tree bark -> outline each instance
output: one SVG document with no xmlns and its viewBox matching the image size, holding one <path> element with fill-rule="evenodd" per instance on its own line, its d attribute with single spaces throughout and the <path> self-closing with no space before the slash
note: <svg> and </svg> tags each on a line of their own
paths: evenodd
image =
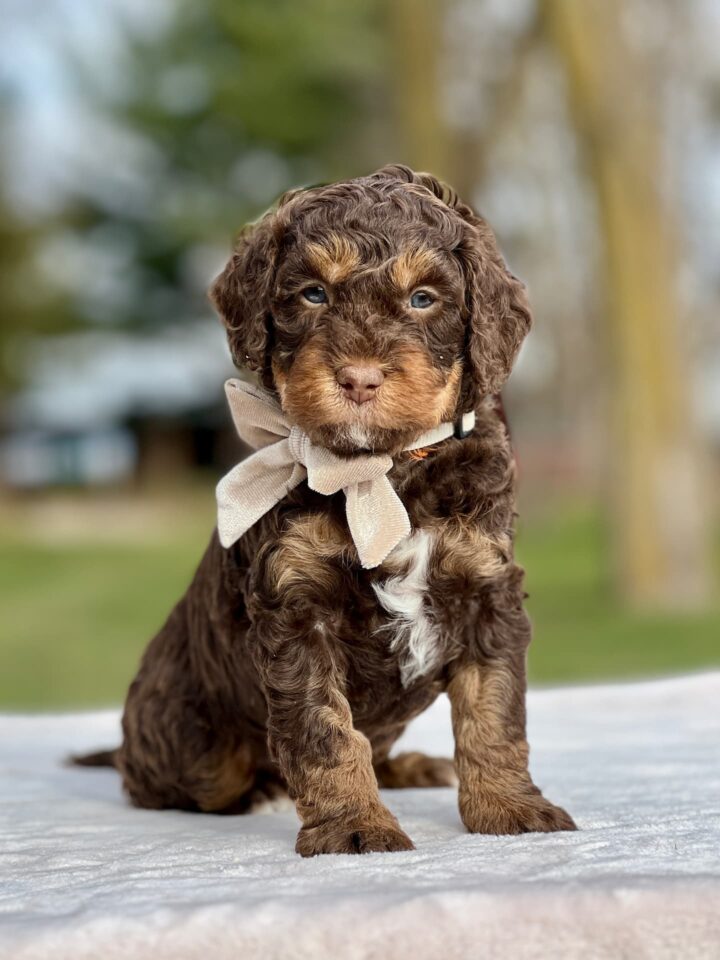
<svg viewBox="0 0 720 960">
<path fill-rule="evenodd" d="M 440 64 L 444 50 L 443 35 L 443 0 L 391 0 L 388 11 L 394 65 L 396 112 L 400 144 L 403 155 L 400 159 L 417 170 L 429 172 L 452 183 L 450 135 L 444 119 L 441 101 Z"/>
<path fill-rule="evenodd" d="M 693 419 L 689 371 L 676 294 L 677 230 L 662 181 L 663 100 L 656 86 L 660 74 L 647 51 L 632 49 L 623 33 L 622 0 L 540 0 L 544 22 L 565 69 L 576 128 L 587 153 L 589 170 L 596 189 L 604 243 L 607 301 L 607 325 L 613 376 L 611 391 L 613 399 L 611 445 L 616 566 L 620 590 L 634 607 L 693 607 L 705 602 L 710 590 L 710 569 L 704 522 L 706 501 L 701 481 L 703 461 Z"/>
</svg>

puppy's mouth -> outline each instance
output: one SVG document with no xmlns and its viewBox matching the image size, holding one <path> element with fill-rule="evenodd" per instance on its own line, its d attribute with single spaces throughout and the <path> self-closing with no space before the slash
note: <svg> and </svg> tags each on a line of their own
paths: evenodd
<svg viewBox="0 0 720 960">
<path fill-rule="evenodd" d="M 303 429 L 313 442 L 341 455 L 350 456 L 371 452 L 395 455 L 423 433 L 452 417 L 457 401 L 462 369 L 460 361 L 448 372 L 440 371 L 424 350 L 408 348 L 402 357 L 392 360 L 351 357 L 332 363 L 321 352 L 306 348 L 300 350 L 288 373 L 275 370 L 275 380 L 283 408 L 290 421 Z"/>
</svg>

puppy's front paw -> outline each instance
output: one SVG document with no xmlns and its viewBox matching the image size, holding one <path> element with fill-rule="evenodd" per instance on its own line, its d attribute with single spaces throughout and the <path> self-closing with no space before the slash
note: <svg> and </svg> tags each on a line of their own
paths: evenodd
<svg viewBox="0 0 720 960">
<path fill-rule="evenodd" d="M 573 831 L 577 829 L 573 820 L 565 810 L 545 799 L 540 793 L 508 795 L 479 792 L 468 796 L 461 797 L 460 805 L 461 817 L 469 832 L 499 835 L 509 835 L 533 832 Z"/>
<path fill-rule="evenodd" d="M 415 849 L 412 841 L 398 826 L 386 821 L 367 820 L 358 822 L 334 821 L 314 827 L 301 829 L 296 842 L 296 852 L 305 857 L 315 856 L 321 854 L 361 854 L 375 852 L 391 852 Z"/>
</svg>

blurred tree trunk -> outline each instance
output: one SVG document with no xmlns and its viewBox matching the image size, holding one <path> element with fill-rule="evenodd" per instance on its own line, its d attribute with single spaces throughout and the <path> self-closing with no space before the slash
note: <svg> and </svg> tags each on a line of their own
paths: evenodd
<svg viewBox="0 0 720 960">
<path fill-rule="evenodd" d="M 444 51 L 443 36 L 443 0 L 390 0 L 387 10 L 394 75 L 398 140 L 403 154 L 400 159 L 417 170 L 430 172 L 442 179 L 453 182 L 451 135 L 445 123 L 441 104 L 440 63 Z"/>
<path fill-rule="evenodd" d="M 517 38 L 513 55 L 513 69 L 498 83 L 490 109 L 460 130 L 448 124 L 442 100 L 442 67 L 448 57 L 454 56 L 452 38 L 445 35 L 450 0 L 390 0 L 386 7 L 391 45 L 390 57 L 394 67 L 394 91 L 397 138 L 401 151 L 401 160 L 416 169 L 431 172 L 448 183 L 469 203 L 485 174 L 486 145 L 492 142 L 504 125 L 513 121 L 522 91 L 528 59 L 538 40 L 537 22 L 533 20 Z"/>
<path fill-rule="evenodd" d="M 605 247 L 608 323 L 613 371 L 611 387 L 613 400 L 612 463 L 619 588 L 634 606 L 688 607 L 703 602 L 709 592 L 710 576 L 704 521 L 706 499 L 701 484 L 701 459 L 691 406 L 691 384 L 676 295 L 677 231 L 662 184 L 663 101 L 657 87 L 662 67 L 646 49 L 631 48 L 623 28 L 623 0 L 540 0 L 544 20 L 566 72 L 575 124 L 585 147 L 597 193 Z"/>
</svg>

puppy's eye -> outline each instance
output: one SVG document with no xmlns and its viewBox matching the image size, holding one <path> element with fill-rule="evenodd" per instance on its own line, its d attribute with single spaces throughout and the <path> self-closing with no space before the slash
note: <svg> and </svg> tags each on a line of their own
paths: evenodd
<svg viewBox="0 0 720 960">
<path fill-rule="evenodd" d="M 305 288 L 302 292 L 303 297 L 310 303 L 315 305 L 327 303 L 328 301 L 327 295 L 325 290 L 322 286 L 316 285 Z"/>
<path fill-rule="evenodd" d="M 422 290 L 418 290 L 411 295 L 410 302 L 410 306 L 416 309 L 425 309 L 431 306 L 435 302 L 433 297 L 426 291 Z"/>
</svg>

